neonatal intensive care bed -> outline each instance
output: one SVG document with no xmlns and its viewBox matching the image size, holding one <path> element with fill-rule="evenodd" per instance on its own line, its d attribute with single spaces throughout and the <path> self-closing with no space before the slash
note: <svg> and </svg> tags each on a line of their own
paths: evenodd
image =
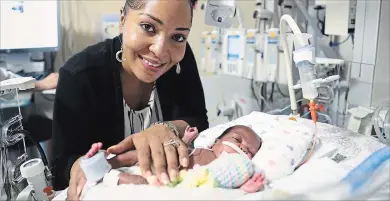
<svg viewBox="0 0 390 201">
<path fill-rule="evenodd" d="M 263 146 L 254 158 L 255 163 L 264 169 L 266 177 L 270 177 L 270 183 L 263 191 L 251 194 L 235 189 L 216 189 L 198 188 L 194 189 L 172 188 L 165 187 L 161 188 L 145 185 L 128 185 L 110 186 L 98 185 L 92 188 L 86 193 L 84 200 L 258 200 L 285 199 L 294 194 L 304 194 L 317 191 L 323 196 L 316 199 L 340 199 L 344 200 L 348 198 L 346 190 L 341 187 L 336 188 L 342 179 L 367 158 L 375 152 L 386 149 L 384 153 L 389 155 L 387 147 L 374 138 L 361 135 L 327 124 L 318 123 L 317 128 L 318 139 L 314 153 L 308 162 L 304 164 L 296 171 L 292 172 L 306 156 L 313 142 L 314 126 L 312 121 L 304 119 L 297 119 L 297 121 L 288 120 L 288 116 L 276 116 L 258 112 L 254 112 L 236 120 L 210 128 L 201 133 L 194 143 L 196 147 L 206 147 L 211 145 L 224 129 L 237 124 L 250 126 L 263 140 Z M 360 199 L 390 200 L 390 190 L 389 177 L 390 171 L 389 160 L 385 160 L 378 173 L 382 179 L 376 179 L 377 182 L 362 184 L 364 189 L 369 189 L 369 196 Z M 267 146 L 272 148 L 272 143 L 288 143 L 294 146 L 294 152 L 287 152 L 293 154 L 287 157 L 289 161 L 282 159 L 287 155 L 281 150 L 266 153 Z M 66 200 L 66 190 L 58 193 L 54 200 Z M 276 166 L 269 166 L 270 159 L 276 161 Z M 286 135 L 277 137 L 276 133 Z M 296 199 L 305 200 L 303 196 Z M 334 197 L 327 197 L 329 195 Z"/>
</svg>

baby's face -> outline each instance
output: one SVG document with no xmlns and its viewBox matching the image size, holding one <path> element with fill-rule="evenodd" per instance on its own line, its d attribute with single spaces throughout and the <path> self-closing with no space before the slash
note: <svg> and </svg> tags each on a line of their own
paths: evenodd
<svg viewBox="0 0 390 201">
<path fill-rule="evenodd" d="M 260 148 L 261 144 L 261 140 L 260 138 L 251 128 L 247 127 L 236 127 L 238 128 L 234 128 L 223 136 L 222 138 L 217 141 L 216 146 L 217 144 L 217 149 L 216 153 L 217 157 L 223 152 L 225 151 L 228 153 L 237 153 L 234 149 L 227 145 L 222 144 L 223 141 L 227 141 L 232 143 L 239 147 L 251 160 L 253 157 L 257 152 Z"/>
</svg>

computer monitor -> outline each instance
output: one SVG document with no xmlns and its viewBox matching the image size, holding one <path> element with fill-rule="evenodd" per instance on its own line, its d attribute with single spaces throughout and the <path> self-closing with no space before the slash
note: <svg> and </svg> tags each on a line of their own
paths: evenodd
<svg viewBox="0 0 390 201">
<path fill-rule="evenodd" d="M 10 53 L 15 52 L 29 52 L 33 51 L 48 52 L 58 51 L 60 44 L 59 0 L 28 0 L 24 1 L 6 0 L 0 0 L 0 52 L 6 52 Z"/>
</svg>

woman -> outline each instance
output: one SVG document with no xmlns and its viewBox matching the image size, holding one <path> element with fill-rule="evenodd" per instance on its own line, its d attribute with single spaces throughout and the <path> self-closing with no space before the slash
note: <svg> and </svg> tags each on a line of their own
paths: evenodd
<svg viewBox="0 0 390 201">
<path fill-rule="evenodd" d="M 181 1 L 171 0 L 164 1 L 126 0 L 121 16 L 120 29 L 121 35 L 111 40 L 107 40 L 87 48 L 69 59 L 59 71 L 59 82 L 57 87 L 53 121 L 54 139 L 54 152 L 55 156 L 53 172 L 55 177 L 54 183 L 56 189 L 63 189 L 69 184 L 68 199 L 77 199 L 77 188 L 82 188 L 85 178 L 79 166 L 78 159 L 85 154 L 94 142 L 102 142 L 104 150 L 113 145 L 108 151 L 115 154 L 120 154 L 112 163 L 116 166 L 133 164 L 138 156 L 140 166 L 145 175 L 150 175 L 151 160 L 158 176 L 162 180 L 177 175 L 179 165 L 188 166 L 188 153 L 185 144 L 180 140 L 187 126 L 195 126 L 201 131 L 208 128 L 208 124 L 203 90 L 192 51 L 186 42 L 192 24 L 192 11 L 195 0 L 185 0 Z M 136 148 L 137 152 L 124 152 Z"/>
</svg>

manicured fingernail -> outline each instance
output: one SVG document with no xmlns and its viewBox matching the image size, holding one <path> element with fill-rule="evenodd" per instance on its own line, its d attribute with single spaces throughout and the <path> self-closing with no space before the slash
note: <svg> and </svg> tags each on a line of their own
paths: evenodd
<svg viewBox="0 0 390 201">
<path fill-rule="evenodd" d="M 169 184 L 169 179 L 167 174 L 166 173 L 162 173 L 161 176 L 162 183 L 166 185 L 167 184 Z"/>
<path fill-rule="evenodd" d="M 183 158 L 182 161 L 182 166 L 187 167 L 188 167 L 188 159 L 187 158 Z"/>
<path fill-rule="evenodd" d="M 173 170 L 170 170 L 169 173 L 169 175 L 171 182 L 175 182 L 177 179 L 177 171 Z"/>
<path fill-rule="evenodd" d="M 146 176 L 144 177 L 151 177 L 153 174 L 152 175 L 151 171 L 147 171 L 144 175 Z"/>
<path fill-rule="evenodd" d="M 146 177 L 146 181 L 147 180 L 149 184 L 153 185 L 157 185 L 157 177 L 155 176 L 148 176 L 150 177 Z"/>
</svg>

